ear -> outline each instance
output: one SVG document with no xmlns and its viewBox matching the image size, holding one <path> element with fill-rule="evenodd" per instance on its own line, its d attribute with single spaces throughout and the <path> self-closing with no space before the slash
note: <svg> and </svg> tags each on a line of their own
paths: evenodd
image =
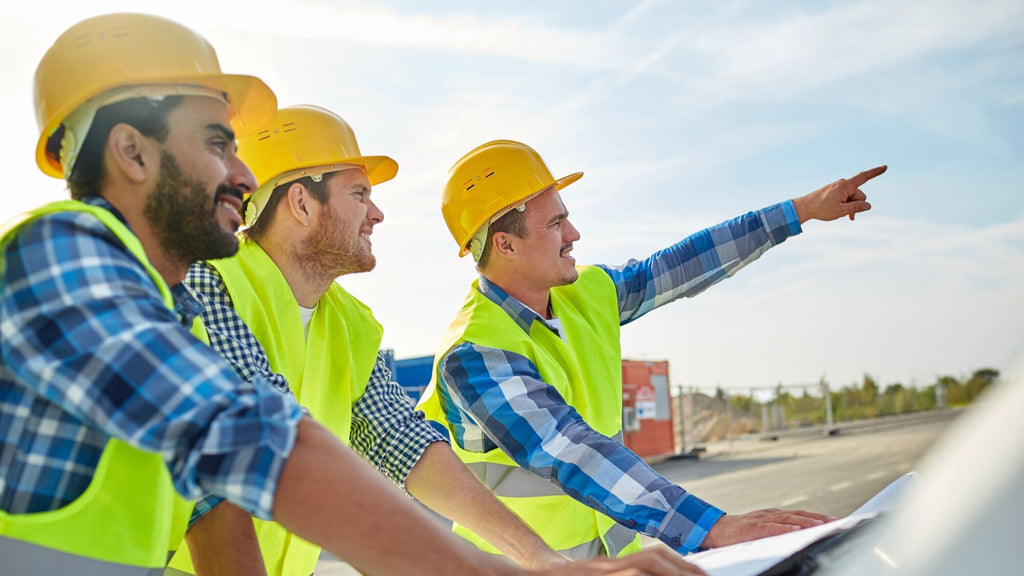
<svg viewBox="0 0 1024 576">
<path fill-rule="evenodd" d="M 287 193 L 287 204 L 292 217 L 304 226 L 310 225 L 313 219 L 314 202 L 308 189 L 300 183 L 292 183 L 289 187 Z"/>
<path fill-rule="evenodd" d="M 127 124 L 122 123 L 116 125 L 111 129 L 106 149 L 108 170 L 112 169 L 122 174 L 124 178 L 135 183 L 143 183 L 151 174 L 158 172 L 159 166 L 156 160 L 158 156 L 155 146 L 135 128 Z"/>
<path fill-rule="evenodd" d="M 510 259 L 517 259 L 518 253 L 514 235 L 506 232 L 495 232 L 491 238 L 492 244 L 491 248 L 494 253 Z"/>
</svg>

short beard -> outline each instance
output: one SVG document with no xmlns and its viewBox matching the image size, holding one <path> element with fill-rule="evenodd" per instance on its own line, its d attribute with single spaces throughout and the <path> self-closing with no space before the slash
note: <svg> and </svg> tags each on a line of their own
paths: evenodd
<svg viewBox="0 0 1024 576">
<path fill-rule="evenodd" d="M 360 243 L 353 248 L 351 238 L 346 239 L 344 236 L 352 231 L 343 229 L 329 204 L 325 203 L 322 206 L 322 214 L 311 234 L 298 245 L 298 255 L 311 273 L 322 279 L 334 279 L 347 274 L 366 272 L 370 271 L 375 267 L 376 259 L 372 252 L 364 251 Z"/>
<path fill-rule="evenodd" d="M 176 262 L 187 264 L 197 261 L 224 258 L 234 255 L 238 249 L 238 242 L 234 235 L 220 226 L 216 215 L 218 195 L 231 188 L 222 184 L 212 197 L 202 183 L 185 177 L 174 156 L 162 150 L 159 179 L 154 190 L 147 199 L 144 208 L 144 214 L 165 251 Z"/>
</svg>

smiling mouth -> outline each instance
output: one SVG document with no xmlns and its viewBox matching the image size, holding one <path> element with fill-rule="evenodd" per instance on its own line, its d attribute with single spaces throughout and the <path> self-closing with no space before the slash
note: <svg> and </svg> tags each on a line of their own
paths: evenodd
<svg viewBox="0 0 1024 576">
<path fill-rule="evenodd" d="M 573 249 L 573 245 L 570 245 L 563 247 L 560 253 L 560 257 L 567 258 L 571 257 L 570 254 Z"/>
<path fill-rule="evenodd" d="M 242 196 L 241 192 L 233 188 L 223 188 L 217 191 L 215 199 L 215 205 L 219 207 L 225 207 L 240 215 L 242 203 Z"/>
</svg>

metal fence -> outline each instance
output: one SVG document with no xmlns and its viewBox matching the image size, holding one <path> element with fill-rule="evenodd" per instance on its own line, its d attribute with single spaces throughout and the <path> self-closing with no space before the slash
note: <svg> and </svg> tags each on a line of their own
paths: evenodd
<svg viewBox="0 0 1024 576">
<path fill-rule="evenodd" d="M 781 384 L 730 391 L 678 385 L 673 385 L 672 396 L 676 444 L 680 453 L 699 452 L 707 443 L 751 435 L 770 438 L 793 431 L 818 431 L 829 435 L 836 431 L 836 420 L 851 420 L 941 408 L 945 406 L 945 387 L 936 385 L 933 390 L 907 389 L 892 386 L 881 392 L 871 388 L 844 387 L 838 391 L 832 390 L 826 381 L 811 384 Z"/>
</svg>

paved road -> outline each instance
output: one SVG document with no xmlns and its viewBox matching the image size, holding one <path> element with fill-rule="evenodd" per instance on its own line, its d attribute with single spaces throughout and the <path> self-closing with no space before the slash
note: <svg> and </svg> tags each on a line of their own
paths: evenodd
<svg viewBox="0 0 1024 576">
<path fill-rule="evenodd" d="M 820 512 L 839 517 L 847 515 L 892 481 L 907 472 L 915 469 L 920 458 L 955 418 L 959 412 L 947 412 L 891 418 L 840 426 L 840 434 L 833 436 L 808 433 L 780 434 L 777 441 L 762 441 L 754 437 L 709 445 L 707 454 L 700 460 L 689 459 L 665 461 L 654 465 L 659 473 L 726 511 L 734 514 L 767 507 L 798 508 Z M 347 565 L 324 555 L 314 576 L 353 576 L 359 574 Z M 645 545 L 657 545 L 656 541 L 645 538 Z"/>
<path fill-rule="evenodd" d="M 693 493 L 731 513 L 739 513 L 766 507 L 799 508 L 816 511 L 839 517 L 847 515 L 893 480 L 916 467 L 918 461 L 958 413 L 949 412 L 874 421 L 869 424 L 842 427 L 836 436 L 809 435 L 788 437 L 782 436 L 775 442 L 748 440 L 709 446 L 709 456 L 700 461 L 688 460 L 663 462 L 655 466 L 660 473 Z"/>
</svg>

